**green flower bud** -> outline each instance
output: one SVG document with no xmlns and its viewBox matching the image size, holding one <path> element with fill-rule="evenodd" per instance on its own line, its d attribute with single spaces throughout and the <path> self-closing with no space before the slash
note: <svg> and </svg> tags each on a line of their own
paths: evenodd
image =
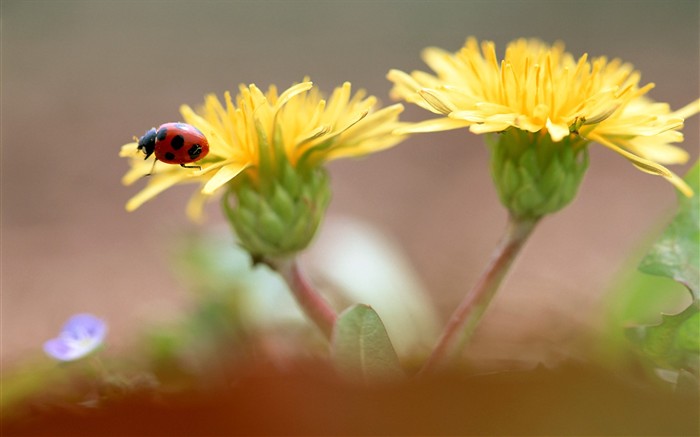
<svg viewBox="0 0 700 437">
<path fill-rule="evenodd" d="M 501 201 L 515 218 L 532 220 L 557 211 L 569 204 L 574 198 L 588 165 L 587 141 L 578 136 L 571 135 L 557 142 L 553 141 L 548 133 L 533 133 L 514 128 L 510 128 L 500 133 L 486 135 L 487 143 L 491 149 L 491 172 Z"/>
<path fill-rule="evenodd" d="M 276 173 L 274 179 L 267 179 L 263 182 L 257 182 L 247 175 L 242 175 L 230 187 L 223 199 L 224 208 L 242 246 L 257 260 L 279 258 L 289 256 L 306 248 L 312 240 L 322 219 L 330 200 L 329 178 L 326 171 L 320 167 L 305 171 L 296 170 L 286 161 Z"/>
</svg>

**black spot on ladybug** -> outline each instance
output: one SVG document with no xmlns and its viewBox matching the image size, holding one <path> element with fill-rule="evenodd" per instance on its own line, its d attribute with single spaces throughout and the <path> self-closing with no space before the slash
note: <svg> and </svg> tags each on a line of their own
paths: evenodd
<svg viewBox="0 0 700 437">
<path fill-rule="evenodd" d="M 198 144 L 194 144 L 193 146 L 189 148 L 187 152 L 190 157 L 190 158 L 194 159 L 200 155 L 202 151 L 202 147 Z"/>
<path fill-rule="evenodd" d="M 175 159 L 175 155 L 171 152 L 166 152 L 165 157 L 167 160 L 171 161 Z"/>
<path fill-rule="evenodd" d="M 176 135 L 172 138 L 171 143 L 171 145 L 174 150 L 178 150 L 183 147 L 184 143 L 184 137 L 180 135 Z"/>
<path fill-rule="evenodd" d="M 161 128 L 157 133 L 157 139 L 158 141 L 162 141 L 166 138 L 167 134 L 167 129 L 165 128 Z"/>
</svg>

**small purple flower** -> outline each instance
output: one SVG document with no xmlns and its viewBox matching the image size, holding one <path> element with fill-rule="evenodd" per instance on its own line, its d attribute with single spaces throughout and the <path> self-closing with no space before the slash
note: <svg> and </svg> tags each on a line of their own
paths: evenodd
<svg viewBox="0 0 700 437">
<path fill-rule="evenodd" d="M 61 361 L 72 361 L 86 356 L 100 346 L 106 335 L 107 331 L 107 326 L 105 322 L 99 318 L 90 314 L 78 314 L 71 317 L 63 327 L 58 337 L 48 340 L 44 345 L 44 351 L 51 357 Z"/>
</svg>

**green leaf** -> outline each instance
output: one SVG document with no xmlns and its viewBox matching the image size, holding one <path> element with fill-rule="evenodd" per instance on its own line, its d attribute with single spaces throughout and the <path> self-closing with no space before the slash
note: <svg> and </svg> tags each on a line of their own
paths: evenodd
<svg viewBox="0 0 700 437">
<path fill-rule="evenodd" d="M 659 366 L 676 370 L 684 369 L 696 374 L 698 370 L 698 354 L 700 350 L 700 305 L 692 304 L 679 314 L 671 315 L 662 315 L 661 323 L 651 326 L 643 326 L 632 328 L 629 333 L 635 343 L 639 345 L 643 352 Z"/>
<path fill-rule="evenodd" d="M 349 308 L 340 314 L 334 328 L 332 343 L 332 353 L 335 364 L 340 373 L 352 379 L 362 381 L 366 383 L 398 379 L 404 375 L 397 356 L 382 322 L 378 315 L 369 305 L 358 304 Z"/>
<path fill-rule="evenodd" d="M 685 181 L 692 187 L 695 193 L 691 199 L 679 194 L 679 208 L 678 213 L 660 238 L 640 264 L 639 268 L 642 272 L 671 278 L 687 287 L 693 295 L 694 300 L 700 299 L 700 163 L 696 163 L 685 177 Z"/>
</svg>

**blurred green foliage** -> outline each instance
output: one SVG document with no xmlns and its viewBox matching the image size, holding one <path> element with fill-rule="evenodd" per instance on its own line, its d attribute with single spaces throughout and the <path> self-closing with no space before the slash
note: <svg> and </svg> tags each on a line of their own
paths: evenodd
<svg viewBox="0 0 700 437">
<path fill-rule="evenodd" d="M 698 286 L 700 281 L 700 166 L 697 162 L 684 178 L 696 193 L 691 199 L 679 195 L 678 212 L 649 250 L 638 266 L 639 270 L 626 275 L 615 288 L 610 304 L 610 318 L 604 341 L 608 358 L 619 364 L 625 361 L 630 366 L 630 355 L 637 357 L 646 371 L 660 376 L 680 389 L 691 387 L 697 390 L 700 367 L 700 301 L 698 295 Z"/>
<path fill-rule="evenodd" d="M 685 181 L 694 189 L 695 193 L 690 199 L 679 194 L 679 201 L 678 212 L 661 237 L 642 261 L 639 268 L 643 272 L 655 275 L 671 278 L 687 287 L 693 295 L 694 300 L 700 300 L 700 165 L 696 164 L 686 175 Z"/>
</svg>

